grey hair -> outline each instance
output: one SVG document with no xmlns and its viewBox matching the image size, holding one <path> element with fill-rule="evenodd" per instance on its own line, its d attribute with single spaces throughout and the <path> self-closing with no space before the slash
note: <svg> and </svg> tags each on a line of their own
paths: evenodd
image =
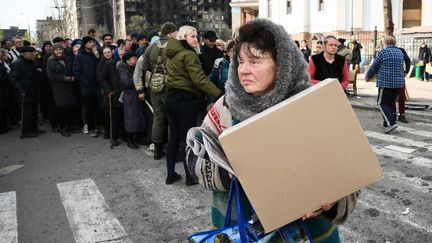
<svg viewBox="0 0 432 243">
<path fill-rule="evenodd" d="M 392 36 L 388 35 L 390 36 L 385 36 L 384 39 L 384 43 L 388 45 L 396 45 L 397 42 L 395 37 L 393 36 Z"/>
<path fill-rule="evenodd" d="M 323 42 L 325 46 L 327 44 L 329 39 L 333 39 L 337 40 L 337 38 L 336 37 L 332 35 L 329 35 L 325 37 Z"/>
</svg>

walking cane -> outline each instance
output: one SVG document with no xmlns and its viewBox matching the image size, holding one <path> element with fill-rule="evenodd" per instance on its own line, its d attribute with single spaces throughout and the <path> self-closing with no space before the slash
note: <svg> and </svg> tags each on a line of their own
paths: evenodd
<svg viewBox="0 0 432 243">
<path fill-rule="evenodd" d="M 112 94 L 110 94 L 108 95 L 109 101 L 109 111 L 110 133 L 110 148 L 113 149 L 113 139 L 112 132 L 113 134 L 112 127 L 112 98 Z"/>
<path fill-rule="evenodd" d="M 23 127 L 24 123 L 24 108 L 25 92 L 22 96 L 21 109 L 21 132 L 20 139 L 23 139 L 24 135 L 24 131 Z"/>
</svg>

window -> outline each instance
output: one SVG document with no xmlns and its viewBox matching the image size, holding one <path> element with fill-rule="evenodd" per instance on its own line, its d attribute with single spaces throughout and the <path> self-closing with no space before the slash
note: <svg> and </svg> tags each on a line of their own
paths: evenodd
<svg viewBox="0 0 432 243">
<path fill-rule="evenodd" d="M 292 0 L 287 0 L 287 13 L 285 14 L 289 15 L 292 14 L 292 8 L 291 3 L 292 5 Z"/>
<path fill-rule="evenodd" d="M 323 0 L 318 0 L 318 11 L 325 11 L 325 2 L 327 1 Z"/>
</svg>

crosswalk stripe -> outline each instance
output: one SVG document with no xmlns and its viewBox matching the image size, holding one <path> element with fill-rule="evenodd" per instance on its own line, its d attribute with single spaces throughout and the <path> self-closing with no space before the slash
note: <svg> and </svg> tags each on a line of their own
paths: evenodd
<svg viewBox="0 0 432 243">
<path fill-rule="evenodd" d="M 401 144 L 405 146 L 413 146 L 421 148 L 425 148 L 429 150 L 430 151 L 432 151 L 432 145 L 428 143 L 417 141 L 410 139 L 392 135 L 384 134 L 372 131 L 365 131 L 364 133 L 369 137 L 381 140 L 383 140 L 390 143 L 396 143 Z"/>
<path fill-rule="evenodd" d="M 384 217 L 390 219 L 396 217 L 398 222 L 402 222 L 411 226 L 415 228 L 420 229 L 428 233 L 432 233 L 432 229 L 430 227 L 426 227 L 414 222 L 408 218 L 403 215 L 400 215 L 400 213 L 386 210 L 382 208 L 378 208 L 372 203 L 366 202 L 368 201 L 358 200 L 357 203 L 358 211 L 361 207 L 368 208 L 372 208 L 378 210 L 380 213 L 387 214 L 387 217 Z"/>
<path fill-rule="evenodd" d="M 77 243 L 86 242 L 96 242 L 113 241 L 130 242 L 122 226 L 115 216 L 110 212 L 103 196 L 92 179 L 85 179 L 56 184 L 67 215 L 72 232 Z"/>
<path fill-rule="evenodd" d="M 0 193 L 0 242 L 17 243 L 18 241 L 18 228 L 17 224 L 16 205 L 16 194 L 15 190 L 10 192 Z"/>
<path fill-rule="evenodd" d="M 372 145 L 372 147 L 375 153 L 382 156 L 387 156 L 404 161 L 408 163 L 413 164 L 420 167 L 431 168 L 432 170 L 432 159 L 430 159 L 423 157 L 418 156 L 418 157 L 414 156 L 411 154 L 401 153 L 403 152 L 392 151 L 387 149 Z"/>
<path fill-rule="evenodd" d="M 413 124 L 417 125 L 415 126 L 421 126 L 432 127 L 432 123 L 417 122 Z"/>
<path fill-rule="evenodd" d="M 429 183 L 423 184 L 426 182 L 421 179 L 417 177 L 413 176 L 414 177 L 407 177 L 407 175 L 397 171 L 392 170 L 388 170 L 384 172 L 386 178 L 393 180 L 396 183 L 405 185 L 405 186 L 413 188 L 423 193 L 429 193 L 429 188 L 426 184 L 430 186 Z"/>
<path fill-rule="evenodd" d="M 414 129 L 409 127 L 401 126 L 399 124 L 398 129 L 399 131 L 403 131 L 411 134 L 419 136 L 424 137 L 432 138 L 432 132 L 427 131 L 423 130 Z"/>
</svg>

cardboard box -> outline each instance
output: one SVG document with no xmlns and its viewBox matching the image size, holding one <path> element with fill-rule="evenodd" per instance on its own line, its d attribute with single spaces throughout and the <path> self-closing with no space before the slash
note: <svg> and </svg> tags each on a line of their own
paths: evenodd
<svg viewBox="0 0 432 243">
<path fill-rule="evenodd" d="M 335 79 L 323 81 L 279 104 L 226 130 L 220 135 L 219 139 L 235 173 L 239 179 L 261 222 L 266 232 L 274 230 L 303 216 L 305 212 L 319 209 L 322 202 L 334 202 L 362 188 L 383 178 L 383 172 L 355 114 L 342 89 L 339 82 Z"/>
</svg>

